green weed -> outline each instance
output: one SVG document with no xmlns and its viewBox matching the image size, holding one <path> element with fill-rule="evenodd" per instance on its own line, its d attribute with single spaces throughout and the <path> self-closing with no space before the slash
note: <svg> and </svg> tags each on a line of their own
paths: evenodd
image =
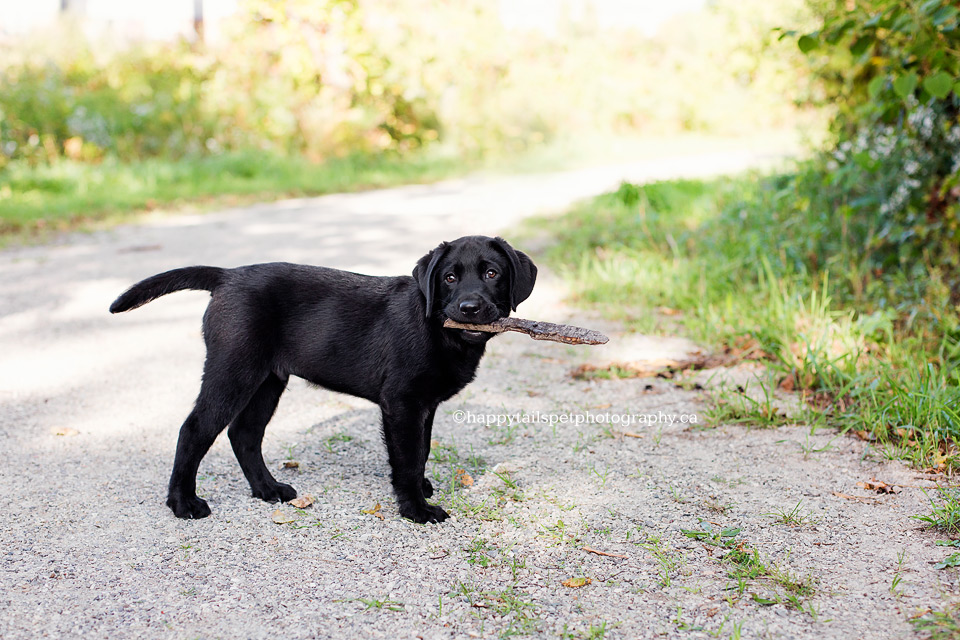
<svg viewBox="0 0 960 640">
<path fill-rule="evenodd" d="M 526 595 L 512 587 L 508 587 L 499 591 L 489 590 L 480 590 L 459 581 L 451 595 L 462 595 L 467 598 L 476 615 L 482 619 L 486 616 L 484 612 L 491 612 L 500 618 L 500 623 L 506 623 L 506 627 L 499 632 L 501 637 L 516 635 L 529 635 L 539 630 L 541 622 L 537 615 L 537 607 Z"/>
<path fill-rule="evenodd" d="M 814 524 L 819 521 L 812 517 L 811 513 L 801 511 L 802 499 L 798 503 L 791 508 L 775 508 L 772 512 L 760 514 L 766 516 L 771 517 L 777 522 L 791 526 L 800 526 L 808 524 Z"/>
<path fill-rule="evenodd" d="M 659 581 L 662 586 L 667 587 L 672 584 L 672 575 L 679 566 L 683 560 L 683 556 L 675 552 L 670 548 L 664 544 L 660 538 L 656 536 L 648 536 L 645 542 L 638 545 L 648 551 L 658 564 Z"/>
<path fill-rule="evenodd" d="M 725 528 L 719 528 L 705 520 L 700 520 L 701 529 L 697 530 L 693 530 L 681 529 L 681 533 L 685 536 L 699 541 L 705 544 L 727 548 L 732 548 L 736 543 L 735 539 L 741 532 L 740 528 L 731 527 Z"/>
<path fill-rule="evenodd" d="M 364 604 L 365 610 L 370 610 L 372 609 L 399 612 L 404 610 L 404 604 L 398 601 L 391 600 L 386 598 L 383 599 L 373 597 L 369 598 L 358 598 L 354 601 Z"/>
<path fill-rule="evenodd" d="M 355 438 L 344 432 L 339 432 L 323 439 L 323 443 L 326 450 L 330 453 L 337 453 L 334 448 L 334 445 L 338 443 L 346 443 L 350 442 Z"/>
<path fill-rule="evenodd" d="M 930 502 L 931 510 L 929 514 L 910 516 L 924 523 L 931 528 L 935 528 L 948 534 L 955 535 L 960 534 L 960 492 L 952 488 L 937 487 L 937 494 L 933 498 L 926 494 Z"/>
<path fill-rule="evenodd" d="M 960 636 L 960 605 L 947 606 L 943 611 L 931 611 L 922 616 L 914 618 L 910 620 L 916 631 L 924 634 L 932 640 L 957 640 Z"/>
<path fill-rule="evenodd" d="M 736 424 L 767 427 L 771 427 L 789 423 L 793 421 L 775 404 L 772 391 L 768 385 L 759 382 L 755 385 L 761 389 L 762 398 L 757 399 L 748 394 L 749 384 L 741 388 L 727 388 L 707 393 L 708 407 L 705 413 L 708 424 L 714 425 L 725 424 Z"/>
</svg>

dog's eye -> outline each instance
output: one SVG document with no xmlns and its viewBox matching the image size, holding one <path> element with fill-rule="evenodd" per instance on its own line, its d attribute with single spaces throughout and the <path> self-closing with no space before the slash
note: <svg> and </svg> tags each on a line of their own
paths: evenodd
<svg viewBox="0 0 960 640">
<path fill-rule="evenodd" d="M 445 276 L 444 279 L 447 283 L 452 283 L 456 282 L 457 278 L 454 274 L 450 273 Z"/>
<path fill-rule="evenodd" d="M 491 279 L 495 278 L 499 275 L 498 274 L 495 270 L 491 269 L 490 269 L 486 271 L 485 276 L 486 278 Z"/>
</svg>

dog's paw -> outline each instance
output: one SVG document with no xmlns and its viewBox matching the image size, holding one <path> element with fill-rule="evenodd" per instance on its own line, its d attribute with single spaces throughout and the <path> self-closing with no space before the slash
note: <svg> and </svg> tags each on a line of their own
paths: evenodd
<svg viewBox="0 0 960 640">
<path fill-rule="evenodd" d="M 252 496 L 268 502 L 287 502 L 296 498 L 297 494 L 296 490 L 290 485 L 278 482 L 270 484 L 266 484 L 260 487 L 252 489 Z"/>
<path fill-rule="evenodd" d="M 400 513 L 402 517 L 406 518 L 418 523 L 437 523 L 442 522 L 448 518 L 449 514 L 441 507 L 425 503 L 420 506 L 407 505 L 400 508 Z"/>
<path fill-rule="evenodd" d="M 168 497 L 166 504 L 173 512 L 176 517 L 184 519 L 199 519 L 204 518 L 210 515 L 211 511 L 206 501 L 196 496 L 191 496 L 185 497 L 172 495 Z"/>
<path fill-rule="evenodd" d="M 430 480 L 424 477 L 422 485 L 422 491 L 424 498 L 431 498 L 434 493 L 434 489 L 432 484 Z"/>
</svg>

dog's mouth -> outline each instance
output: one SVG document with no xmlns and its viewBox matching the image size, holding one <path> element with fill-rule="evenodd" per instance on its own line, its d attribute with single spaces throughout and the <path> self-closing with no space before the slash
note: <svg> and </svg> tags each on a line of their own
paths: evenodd
<svg viewBox="0 0 960 640">
<path fill-rule="evenodd" d="M 475 316 L 469 318 L 458 312 L 460 310 L 455 308 L 444 311 L 443 316 L 455 322 L 465 325 L 485 325 L 494 322 L 502 316 L 498 308 L 492 306 L 484 308 Z M 484 343 L 496 334 L 495 333 L 469 329 L 459 329 L 449 329 L 458 334 L 459 339 L 470 344 L 480 344 Z"/>
<path fill-rule="evenodd" d="M 447 318 L 461 324 L 468 325 L 485 325 L 495 322 L 503 316 L 496 308 L 482 312 L 474 317 L 467 317 L 455 311 L 447 311 L 443 313 L 443 317 Z"/>
<path fill-rule="evenodd" d="M 467 330 L 459 330 L 462 339 L 466 342 L 473 344 L 478 344 L 486 342 L 486 341 L 495 334 L 481 331 Z"/>
</svg>

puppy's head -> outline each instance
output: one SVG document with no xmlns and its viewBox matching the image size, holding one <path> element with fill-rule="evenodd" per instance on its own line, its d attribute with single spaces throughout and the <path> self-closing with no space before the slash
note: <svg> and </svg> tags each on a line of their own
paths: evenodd
<svg viewBox="0 0 960 640">
<path fill-rule="evenodd" d="M 420 260 L 412 273 L 426 299 L 426 314 L 428 318 L 435 314 L 463 323 L 485 324 L 506 316 L 530 295 L 536 280 L 537 268 L 527 255 L 514 249 L 504 239 L 481 236 L 467 236 L 451 242 L 444 242 Z M 495 334 L 481 332 L 460 331 L 461 338 L 469 342 L 482 343 Z"/>
</svg>

